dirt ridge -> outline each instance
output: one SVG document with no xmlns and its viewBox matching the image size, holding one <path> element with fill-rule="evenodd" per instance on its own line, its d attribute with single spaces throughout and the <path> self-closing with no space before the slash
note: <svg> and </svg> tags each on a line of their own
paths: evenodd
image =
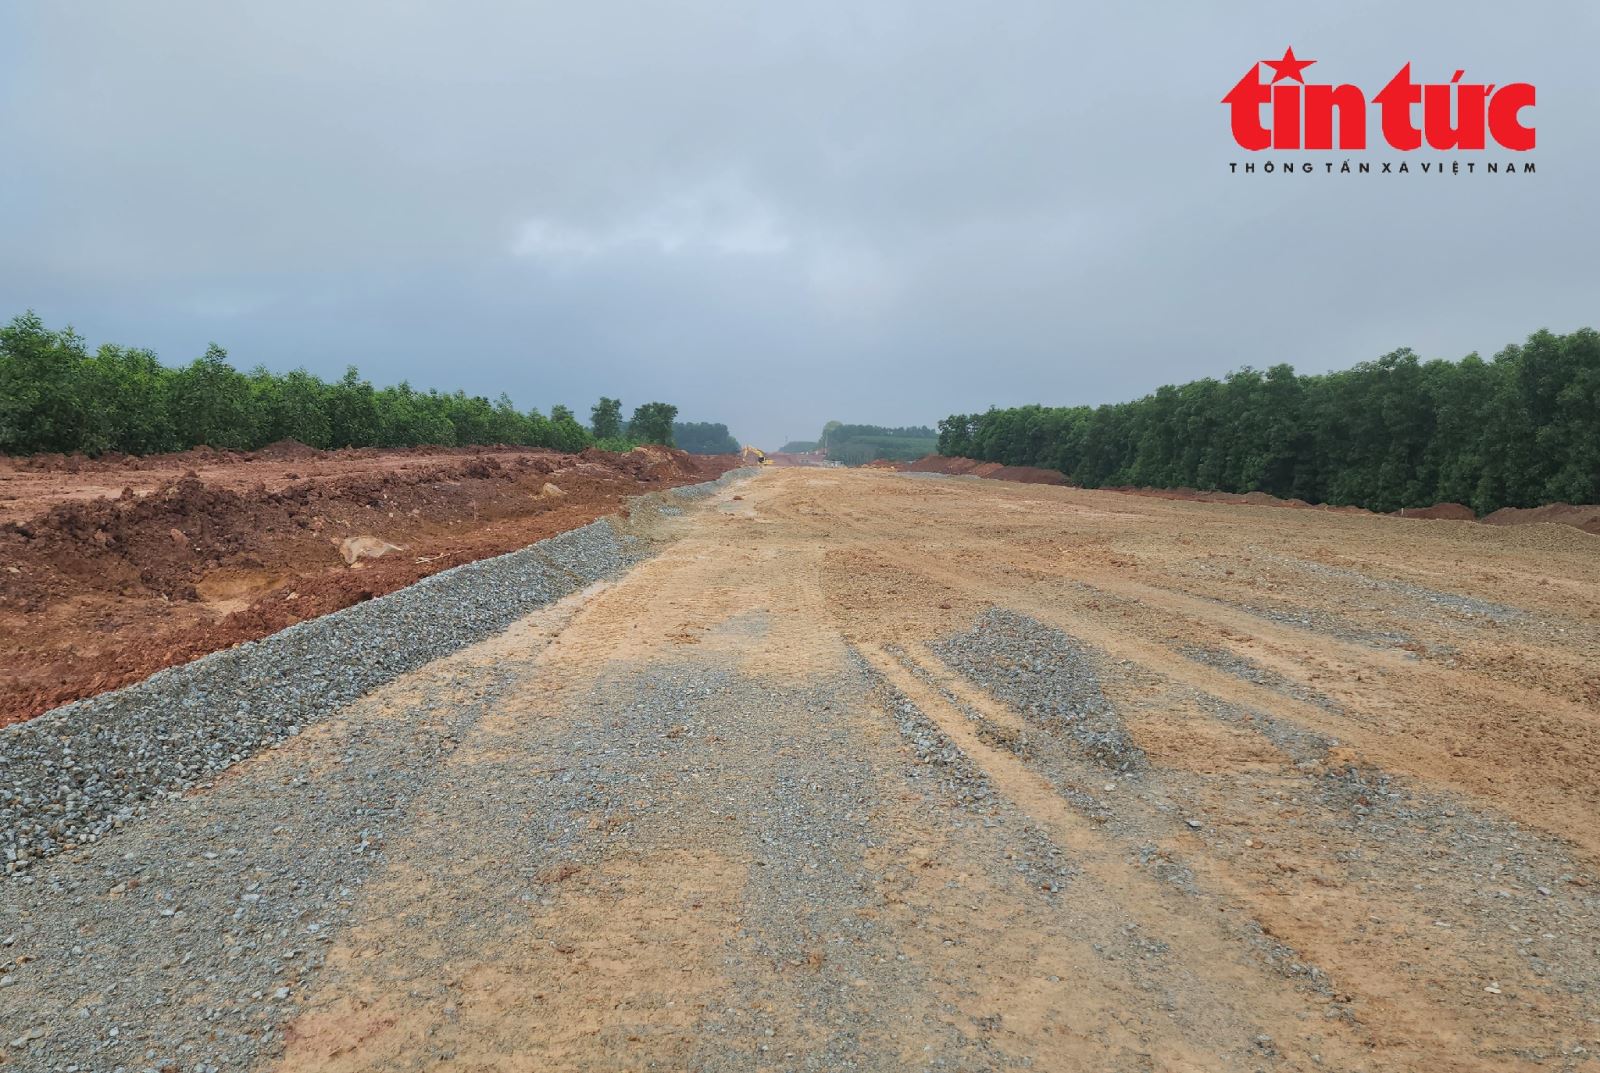
<svg viewBox="0 0 1600 1073">
<path fill-rule="evenodd" d="M 1409 507 L 1387 514 L 1391 517 L 1426 520 L 1474 521 L 1489 525 L 1564 524 L 1600 536 L 1600 505 L 1576 505 L 1559 502 L 1533 508 L 1503 508 L 1479 518 L 1471 508 L 1461 503 L 1441 503 L 1426 507 Z M 1024 466 L 1006 466 L 998 463 L 934 454 L 910 463 L 876 463 L 874 468 L 911 472 L 974 476 L 989 479 L 1039 484 L 1072 485 L 1064 475 L 1055 470 Z M 1283 498 L 1262 492 L 1237 493 L 1199 490 L 1187 487 L 1161 488 L 1127 485 L 1105 486 L 1097 490 L 1144 497 L 1182 501 L 1282 507 L 1345 514 L 1382 514 L 1359 507 L 1318 504 L 1295 498 Z"/>
<path fill-rule="evenodd" d="M 71 489 L 85 466 L 101 478 L 126 481 L 119 494 L 87 498 L 35 495 L 38 512 L 0 525 L 0 645 L 12 656 L 0 674 L 0 726 L 141 679 L 158 670 L 389 592 L 444 569 L 521 547 L 619 510 L 628 496 L 714 478 L 737 464 L 735 456 L 698 456 L 655 446 L 620 454 L 589 450 L 577 455 L 531 449 L 354 451 L 321 452 L 290 442 L 245 455 L 199 450 L 124 465 L 114 459 L 10 459 L 0 471 L 0 490 L 19 471 L 50 473 L 53 484 Z M 343 540 L 370 535 L 401 550 L 351 565 L 340 554 Z"/>
</svg>

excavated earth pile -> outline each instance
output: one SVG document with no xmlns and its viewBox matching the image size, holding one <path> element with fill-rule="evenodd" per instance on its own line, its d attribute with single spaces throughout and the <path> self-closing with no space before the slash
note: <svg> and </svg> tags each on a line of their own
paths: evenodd
<svg viewBox="0 0 1600 1073">
<path fill-rule="evenodd" d="M 913 462 L 888 466 L 906 472 L 936 473 L 1029 483 L 1064 485 L 1069 482 L 1060 472 L 1045 468 L 1022 466 L 1006 466 L 996 462 L 983 462 L 972 459 L 931 455 Z"/>
<path fill-rule="evenodd" d="M 0 670 L 0 726 L 145 677 L 155 671 L 381 595 L 445 569 L 522 547 L 619 509 L 627 497 L 713 478 L 738 463 L 732 456 L 698 457 L 662 448 L 644 448 L 622 455 L 589 450 L 580 455 L 518 449 L 321 452 L 288 442 L 246 456 L 199 450 L 145 460 L 24 459 L 0 462 L 0 495 L 10 520 L 0 525 L 0 647 L 8 656 Z M 100 498 L 82 498 L 83 489 L 106 489 L 122 481 L 121 491 Z"/>
</svg>

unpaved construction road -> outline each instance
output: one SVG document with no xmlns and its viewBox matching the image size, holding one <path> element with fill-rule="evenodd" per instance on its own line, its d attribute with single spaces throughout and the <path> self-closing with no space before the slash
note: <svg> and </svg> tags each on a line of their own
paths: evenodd
<svg viewBox="0 0 1600 1073">
<path fill-rule="evenodd" d="M 1567 527 L 1476 525 L 1179 502 L 966 479 L 798 468 L 765 472 L 658 523 L 659 552 L 627 572 L 413 673 L 97 843 L 41 862 L 0 899 L 2 1068 L 358 1070 L 1492 1070 L 1593 1068 L 1600 1037 L 1600 540 Z"/>
</svg>

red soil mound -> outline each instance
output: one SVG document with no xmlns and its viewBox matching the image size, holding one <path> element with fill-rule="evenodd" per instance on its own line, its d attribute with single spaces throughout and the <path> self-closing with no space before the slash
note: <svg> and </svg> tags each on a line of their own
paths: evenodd
<svg viewBox="0 0 1600 1073">
<path fill-rule="evenodd" d="M 1408 518 L 1445 520 L 1474 521 L 1477 517 L 1472 509 L 1460 503 L 1443 503 L 1425 508 L 1402 508 L 1395 516 Z"/>
<path fill-rule="evenodd" d="M 698 457 L 665 448 L 644 448 L 621 455 L 587 450 L 581 457 L 528 449 L 481 452 L 320 452 L 291 441 L 249 456 L 211 452 L 203 470 L 167 474 L 173 456 L 147 460 L 53 459 L 43 473 L 6 461 L 31 475 L 18 487 L 0 470 L 0 488 L 22 487 L 12 503 L 33 502 L 45 508 L 0 530 L 0 726 L 147 676 L 154 671 L 399 588 L 440 570 L 520 547 L 622 508 L 625 496 L 713 478 L 738 463 L 734 456 Z M 342 540 L 367 535 L 403 548 L 351 568 L 339 554 Z M 82 487 L 115 487 L 126 480 L 120 495 L 79 499 Z M 541 495 L 546 482 L 556 484 L 562 496 Z M 73 470 L 74 464 L 94 470 L 93 480 Z"/>
<path fill-rule="evenodd" d="M 1262 492 L 1234 493 L 1215 491 L 1202 491 L 1186 487 L 1167 489 L 1127 486 L 1105 486 L 1102 490 L 1146 497 L 1182 501 L 1280 507 L 1347 513 L 1372 513 L 1359 507 L 1315 504 L 1296 498 L 1285 499 Z"/>
<path fill-rule="evenodd" d="M 1556 503 L 1534 508 L 1504 508 L 1485 516 L 1482 520 L 1485 524 L 1502 525 L 1545 523 L 1570 525 L 1592 534 L 1600 535 L 1600 505 L 1575 506 L 1563 503 Z"/>
<path fill-rule="evenodd" d="M 989 479 L 1038 484 L 1064 485 L 1070 483 L 1060 472 L 1039 467 L 1007 466 L 994 462 L 980 462 L 971 459 L 936 455 L 929 455 L 914 462 L 896 467 L 907 472 L 927 472 L 974 476 Z"/>
<path fill-rule="evenodd" d="M 323 452 L 292 438 L 277 441 L 251 453 L 252 459 L 270 461 L 304 459 L 321 457 Z"/>
</svg>

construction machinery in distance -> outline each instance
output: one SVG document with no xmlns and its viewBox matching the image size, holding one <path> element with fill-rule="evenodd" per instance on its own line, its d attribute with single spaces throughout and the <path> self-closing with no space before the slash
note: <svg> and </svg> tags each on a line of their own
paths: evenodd
<svg viewBox="0 0 1600 1073">
<path fill-rule="evenodd" d="M 741 452 L 743 461 L 747 464 L 752 462 L 761 466 L 769 466 L 773 464 L 764 451 L 754 446 L 745 445 Z"/>
</svg>

